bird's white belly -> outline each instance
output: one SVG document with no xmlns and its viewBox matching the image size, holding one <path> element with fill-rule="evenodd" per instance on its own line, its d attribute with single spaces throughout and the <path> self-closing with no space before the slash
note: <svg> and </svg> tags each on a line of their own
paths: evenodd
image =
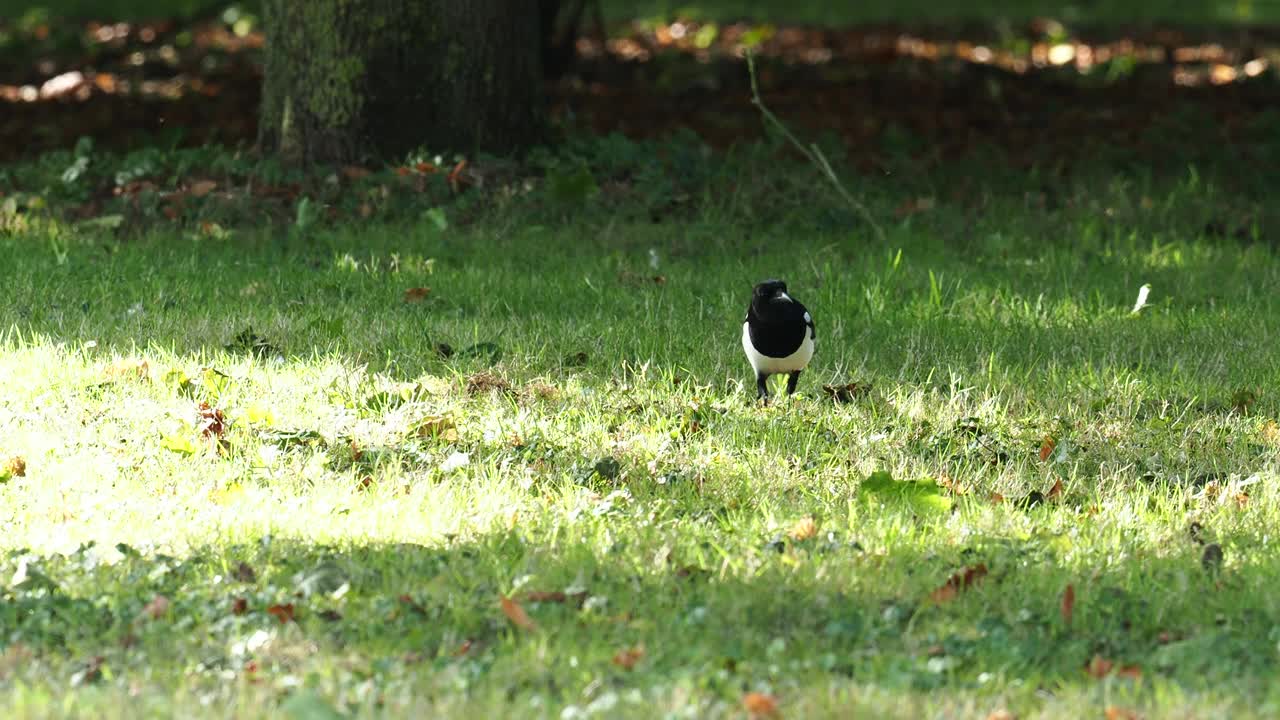
<svg viewBox="0 0 1280 720">
<path fill-rule="evenodd" d="M 751 343 L 748 323 L 744 322 L 743 327 L 742 345 L 751 365 L 757 373 L 772 374 L 790 373 L 804 369 L 808 364 L 812 357 L 815 345 L 811 332 L 806 332 L 804 340 L 798 349 L 787 357 L 777 358 L 764 355 L 757 352 Z"/>
</svg>

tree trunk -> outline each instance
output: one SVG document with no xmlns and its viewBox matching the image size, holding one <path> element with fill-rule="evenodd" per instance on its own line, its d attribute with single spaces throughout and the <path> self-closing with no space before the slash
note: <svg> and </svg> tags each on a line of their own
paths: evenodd
<svg viewBox="0 0 1280 720">
<path fill-rule="evenodd" d="M 265 0 L 266 62 L 259 139 L 260 148 L 297 162 L 353 162 L 372 156 L 396 155 L 421 147 L 436 151 L 508 153 L 536 142 L 542 132 L 540 46 L 537 4 L 526 0 Z"/>
</svg>

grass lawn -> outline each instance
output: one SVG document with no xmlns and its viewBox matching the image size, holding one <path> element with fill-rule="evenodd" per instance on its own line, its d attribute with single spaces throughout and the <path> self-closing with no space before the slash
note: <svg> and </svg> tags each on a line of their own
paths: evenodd
<svg viewBox="0 0 1280 720">
<path fill-rule="evenodd" d="M 1258 228 L 1222 238 L 1213 228 L 1226 207 L 1264 217 L 1267 185 L 1248 177 L 1116 173 L 1062 180 L 958 170 L 952 180 L 982 178 L 963 199 L 901 205 L 929 190 L 907 178 L 853 180 L 884 237 L 846 213 L 810 169 L 779 170 L 767 153 L 743 150 L 731 177 L 711 175 L 670 210 L 671 197 L 617 200 L 608 184 L 579 204 L 548 204 L 542 190 L 510 199 L 491 192 L 415 219 L 288 227 L 246 222 L 212 236 L 185 227 L 120 234 L 100 225 L 10 221 L 0 238 L 5 290 L 0 297 L 0 459 L 9 465 L 0 489 L 0 709 L 2 717 L 766 717 L 945 717 L 1262 717 L 1280 714 L 1278 484 L 1280 265 Z M 751 283 L 781 275 L 817 319 L 819 352 L 796 397 L 757 407 L 738 336 Z M 870 387 L 839 403 L 820 388 L 848 382 Z M 1144 283 L 1149 305 L 1130 312 Z"/>
</svg>

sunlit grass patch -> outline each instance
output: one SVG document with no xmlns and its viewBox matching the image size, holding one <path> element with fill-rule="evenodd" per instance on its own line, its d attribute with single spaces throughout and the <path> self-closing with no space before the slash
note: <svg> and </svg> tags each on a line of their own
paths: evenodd
<svg viewBox="0 0 1280 720">
<path fill-rule="evenodd" d="M 883 242 L 861 227 L 790 214 L 770 223 L 734 218 L 742 201 L 707 195 L 664 224 L 587 201 L 571 213 L 528 198 L 456 226 L 421 221 L 278 231 L 241 226 L 219 239 L 150 231 L 137 236 L 27 228 L 0 238 L 8 266 L 0 343 L 0 683 L 8 716 L 163 714 L 308 716 L 332 708 L 352 716 L 511 713 L 555 717 L 737 717 L 774 708 L 784 716 L 982 717 L 1004 708 L 1018 717 L 1207 714 L 1224 705 L 1240 716 L 1273 715 L 1278 574 L 1270 539 L 1277 519 L 1276 260 L 1268 245 L 1205 233 L 1216 198 L 1185 178 L 1156 187 L 1050 188 L 1070 201 L 1048 210 L 1001 186 L 984 192 L 981 211 L 945 200 L 897 218 L 899 185 L 867 191 L 869 210 L 887 224 Z M 819 352 L 796 397 L 757 407 L 737 338 L 750 284 L 776 274 L 814 311 Z M 801 174 L 761 181 L 792 200 L 830 201 Z M 1145 209 L 1134 193 L 1181 198 Z"/>
</svg>

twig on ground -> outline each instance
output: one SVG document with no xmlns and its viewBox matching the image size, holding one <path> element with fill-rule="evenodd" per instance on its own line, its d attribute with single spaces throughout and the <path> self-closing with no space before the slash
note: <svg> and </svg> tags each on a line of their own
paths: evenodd
<svg viewBox="0 0 1280 720">
<path fill-rule="evenodd" d="M 872 228 L 880 240 L 885 240 L 884 231 L 864 205 L 848 192 L 823 153 L 816 143 L 803 144 L 764 103 L 759 91 L 753 51 L 748 51 L 746 57 L 752 95 L 752 102 L 760 111 L 765 120 L 774 127 L 797 149 L 826 176 L 839 194 Z"/>
</svg>

